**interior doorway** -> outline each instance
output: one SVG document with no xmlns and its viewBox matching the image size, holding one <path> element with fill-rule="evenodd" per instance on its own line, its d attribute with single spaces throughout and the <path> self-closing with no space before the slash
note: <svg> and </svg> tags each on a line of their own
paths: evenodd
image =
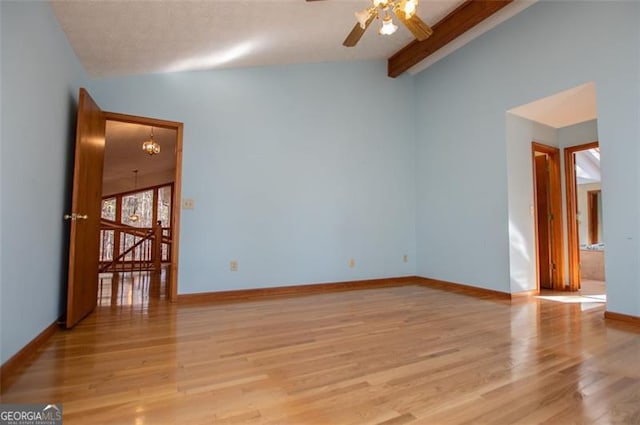
<svg viewBox="0 0 640 425">
<path fill-rule="evenodd" d="M 560 162 L 560 149 L 535 142 L 532 142 L 533 177 L 534 189 L 534 204 L 536 255 L 537 289 L 564 290 L 563 251 L 562 200 L 561 193 Z"/>
<path fill-rule="evenodd" d="M 565 165 L 567 217 L 569 263 L 569 279 L 570 289 L 574 291 L 605 293 L 604 257 L 605 253 L 604 233 L 602 215 L 602 201 L 599 142 L 595 141 L 590 143 L 568 147 L 564 149 Z"/>
<path fill-rule="evenodd" d="M 78 105 L 74 159 L 71 210 L 63 215 L 69 226 L 69 252 L 66 309 L 63 321 L 65 328 L 72 328 L 87 316 L 93 312 L 97 304 L 100 249 L 100 230 L 102 223 L 102 211 L 103 171 L 105 159 L 106 131 L 107 121 L 136 124 L 144 126 L 171 129 L 175 131 L 175 158 L 174 181 L 172 194 L 174 206 L 181 199 L 182 141 L 183 123 L 127 115 L 103 111 L 84 88 L 79 88 Z M 177 279 L 180 208 L 173 206 L 170 218 L 171 231 L 175 242 L 170 245 L 170 270 L 168 276 L 168 297 L 170 301 L 177 301 Z M 159 240 L 161 236 L 157 235 L 154 239 Z"/>
<path fill-rule="evenodd" d="M 106 137 L 102 192 L 98 304 L 104 306 L 126 305 L 146 308 L 153 302 L 177 299 L 177 279 L 182 148 L 182 123 L 106 112 Z"/>
</svg>

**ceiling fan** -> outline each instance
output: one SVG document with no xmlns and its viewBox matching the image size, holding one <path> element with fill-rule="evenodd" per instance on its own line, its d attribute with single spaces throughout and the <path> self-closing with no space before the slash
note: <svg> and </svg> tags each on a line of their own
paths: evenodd
<svg viewBox="0 0 640 425">
<path fill-rule="evenodd" d="M 418 41 L 422 41 L 428 38 L 434 32 L 429 26 L 416 15 L 418 0 L 370 0 L 371 6 L 355 14 L 357 22 L 342 44 L 347 47 L 352 47 L 356 45 L 366 30 L 375 19 L 382 19 L 382 24 L 378 32 L 382 35 L 391 35 L 399 28 L 394 24 L 391 16 L 391 12 L 408 28 Z M 316 0 L 306 0 L 309 1 L 318 1 Z"/>
</svg>

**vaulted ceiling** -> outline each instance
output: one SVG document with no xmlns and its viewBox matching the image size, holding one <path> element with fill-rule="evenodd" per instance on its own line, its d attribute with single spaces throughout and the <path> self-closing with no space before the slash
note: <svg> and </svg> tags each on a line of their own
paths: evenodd
<svg viewBox="0 0 640 425">
<path fill-rule="evenodd" d="M 129 75 L 286 64 L 378 59 L 389 59 L 389 76 L 396 76 L 406 71 L 417 72 L 519 12 L 538 0 L 420 0 L 417 15 L 434 29 L 434 34 L 424 42 L 417 42 L 409 31 L 398 22 L 399 30 L 390 37 L 377 34 L 379 23 L 375 21 L 355 47 L 343 47 L 342 42 L 355 23 L 354 13 L 370 5 L 370 0 L 334 0 L 316 1 L 294 0 L 160 0 L 154 1 L 132 0 L 123 1 L 105 0 L 51 0 L 54 12 L 71 45 L 90 77 L 95 78 Z M 164 148 L 158 157 L 149 157 L 141 151 L 140 144 L 148 135 L 149 128 L 110 121 L 107 131 L 108 137 L 104 181 L 105 194 L 133 189 L 133 169 L 139 169 L 140 186 L 151 184 L 171 173 L 173 165 L 171 155 L 176 136 L 156 128 L 156 138 Z"/>
<path fill-rule="evenodd" d="M 531 4 L 534 0 L 476 0 L 421 0 L 417 14 L 435 30 L 434 35 L 422 43 L 415 43 L 411 33 L 401 25 L 393 36 L 378 36 L 376 22 L 365 34 L 358 45 L 352 48 L 342 47 L 342 42 L 355 23 L 354 13 L 370 5 L 369 0 L 336 0 L 316 1 L 294 0 L 210 0 L 110 1 L 52 0 L 53 9 L 71 45 L 90 76 L 98 77 L 235 67 L 246 67 L 282 64 L 394 58 L 389 63 L 390 75 L 395 76 L 409 69 L 428 56 L 454 41 L 463 33 L 478 35 Z"/>
<path fill-rule="evenodd" d="M 578 184 L 582 184 L 597 183 L 601 182 L 600 152 L 599 148 L 594 148 L 588 150 L 576 152 L 575 154 L 576 174 L 576 180 Z"/>
</svg>

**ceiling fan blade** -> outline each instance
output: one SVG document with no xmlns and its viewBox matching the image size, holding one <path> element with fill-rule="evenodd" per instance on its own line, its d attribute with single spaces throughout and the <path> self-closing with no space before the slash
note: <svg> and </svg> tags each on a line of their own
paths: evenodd
<svg viewBox="0 0 640 425">
<path fill-rule="evenodd" d="M 398 18 L 411 32 L 418 41 L 422 41 L 425 40 L 433 34 L 433 29 L 423 21 L 416 15 L 411 16 L 408 20 L 404 11 L 397 5 L 394 9 L 395 14 Z"/>
<path fill-rule="evenodd" d="M 356 45 L 366 30 L 370 25 L 375 18 L 375 14 L 370 14 L 370 15 L 365 24 L 364 28 L 359 24 L 361 23 L 356 23 L 352 30 L 344 40 L 343 45 L 347 47 L 352 47 Z"/>
</svg>

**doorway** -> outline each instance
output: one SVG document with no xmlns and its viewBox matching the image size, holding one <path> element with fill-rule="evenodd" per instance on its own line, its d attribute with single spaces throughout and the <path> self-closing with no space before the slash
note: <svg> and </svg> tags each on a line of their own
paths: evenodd
<svg viewBox="0 0 640 425">
<path fill-rule="evenodd" d="M 602 199 L 600 165 L 600 151 L 598 141 L 569 147 L 564 149 L 565 167 L 567 219 L 569 262 L 569 278 L 570 290 L 605 295 L 604 257 L 605 253 L 604 233 L 602 215 Z"/>
<path fill-rule="evenodd" d="M 532 142 L 533 177 L 534 191 L 534 205 L 536 253 L 537 289 L 564 290 L 563 249 L 562 202 L 561 191 L 560 164 L 560 149 L 535 142 Z"/>
<path fill-rule="evenodd" d="M 69 224 L 69 253 L 66 307 L 63 323 L 66 328 L 72 328 L 92 312 L 97 305 L 100 238 L 103 170 L 105 154 L 105 143 L 106 121 L 113 121 L 166 128 L 175 130 L 175 175 L 173 197 L 176 201 L 180 199 L 182 154 L 182 141 L 183 127 L 181 123 L 107 112 L 103 112 L 84 87 L 79 89 L 74 162 L 71 210 L 63 216 Z M 170 301 L 177 301 L 177 280 L 180 209 L 174 207 L 170 220 L 174 241 L 170 248 L 171 257 L 168 281 L 168 297 Z"/>
<path fill-rule="evenodd" d="M 99 305 L 110 305 L 148 307 L 150 301 L 177 300 L 177 267 L 181 180 L 182 124 L 170 121 L 106 112 L 106 136 L 102 199 L 102 216 L 100 234 L 100 254 Z M 143 144 L 156 144 L 147 150 L 143 150 Z"/>
</svg>

